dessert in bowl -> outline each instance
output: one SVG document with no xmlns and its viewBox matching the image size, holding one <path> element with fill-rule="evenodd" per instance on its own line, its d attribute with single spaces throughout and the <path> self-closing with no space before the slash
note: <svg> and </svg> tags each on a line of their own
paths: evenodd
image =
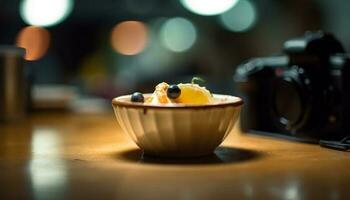
<svg viewBox="0 0 350 200">
<path fill-rule="evenodd" d="M 174 157 L 191 157 L 212 154 L 216 147 L 218 147 L 231 131 L 237 121 L 243 101 L 238 97 L 228 95 L 212 94 L 205 88 L 193 83 L 170 85 L 164 82 L 157 85 L 153 94 L 147 94 L 135 93 L 131 95 L 120 96 L 113 99 L 112 103 L 117 120 L 121 127 L 144 152 L 147 155 Z"/>
</svg>

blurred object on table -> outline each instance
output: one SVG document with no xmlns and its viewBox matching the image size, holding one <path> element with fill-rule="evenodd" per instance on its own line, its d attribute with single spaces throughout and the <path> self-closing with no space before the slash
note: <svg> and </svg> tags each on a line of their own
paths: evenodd
<svg viewBox="0 0 350 200">
<path fill-rule="evenodd" d="M 86 96 L 82 95 L 78 88 L 74 86 L 53 84 L 47 84 L 45 85 L 34 85 L 32 92 L 33 99 L 32 108 L 35 111 L 54 110 L 58 110 L 71 112 L 83 114 L 98 114 L 105 113 L 111 110 L 111 102 L 104 99 L 92 96 Z"/>
<path fill-rule="evenodd" d="M 111 104 L 111 102 L 105 99 L 101 98 L 93 97 L 88 97 L 90 98 L 84 97 L 86 98 L 79 98 L 74 100 L 70 105 L 70 110 L 75 113 L 84 114 L 99 114 L 112 113 Z"/>
<path fill-rule="evenodd" d="M 78 94 L 77 93 L 76 87 L 63 85 L 34 85 L 32 91 L 33 103 L 32 105 L 33 109 L 62 109 L 64 110 L 69 108 L 69 104 L 75 99 L 76 99 Z"/>
<path fill-rule="evenodd" d="M 23 63 L 24 61 L 25 50 L 22 48 L 11 46 L 0 45 L 0 121 L 12 121 L 21 119 L 26 116 L 28 99 L 27 95 L 28 85 L 25 79 L 25 72 Z"/>
</svg>

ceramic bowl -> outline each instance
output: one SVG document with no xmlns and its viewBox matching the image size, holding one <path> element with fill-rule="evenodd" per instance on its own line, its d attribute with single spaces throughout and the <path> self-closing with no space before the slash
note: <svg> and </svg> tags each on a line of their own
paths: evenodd
<svg viewBox="0 0 350 200">
<path fill-rule="evenodd" d="M 215 103 L 197 105 L 187 104 L 159 105 L 136 103 L 130 101 L 131 95 L 121 96 L 113 99 L 112 103 L 117 120 L 121 127 L 144 152 L 147 155 L 173 157 L 192 157 L 212 154 L 215 148 L 219 146 L 231 131 L 237 121 L 243 102 L 241 98 L 233 96 L 214 94 Z M 146 94 L 145 97 L 150 96 L 150 94 Z"/>
</svg>

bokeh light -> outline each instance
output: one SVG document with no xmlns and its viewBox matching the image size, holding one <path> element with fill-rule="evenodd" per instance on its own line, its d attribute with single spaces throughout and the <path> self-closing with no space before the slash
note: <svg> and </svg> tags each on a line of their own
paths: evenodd
<svg viewBox="0 0 350 200">
<path fill-rule="evenodd" d="M 255 7 L 253 3 L 248 0 L 239 0 L 237 4 L 229 10 L 226 12 L 220 15 L 219 18 L 223 26 L 228 30 L 235 32 L 244 32 L 249 30 L 256 24 L 257 18 L 257 12 Z"/>
<path fill-rule="evenodd" d="M 58 24 L 64 20 L 72 12 L 73 6 L 73 0 L 22 0 L 20 4 L 20 14 L 22 18 L 26 23 L 31 25 L 49 27 Z"/>
<path fill-rule="evenodd" d="M 148 31 L 147 27 L 143 22 L 135 21 L 126 21 L 116 25 L 113 29 L 111 33 L 111 45 L 115 50 L 121 54 L 126 55 L 135 55 L 143 51 L 147 44 L 148 40 Z"/>
<path fill-rule="evenodd" d="M 34 26 L 29 26 L 24 28 L 18 33 L 16 43 L 17 46 L 22 47 L 26 49 L 26 52 L 25 59 L 31 61 L 36 60 L 44 56 L 48 49 L 50 44 L 50 35 L 49 31 L 43 28 Z"/>
<path fill-rule="evenodd" d="M 170 19 L 165 22 L 161 28 L 160 33 L 161 41 L 164 46 L 170 50 L 176 52 L 182 52 L 187 50 L 192 47 L 195 42 L 197 37 L 197 33 L 194 25 L 188 20 L 184 18 L 180 17 L 176 17 Z"/>
<path fill-rule="evenodd" d="M 237 0 L 180 0 L 181 4 L 187 9 L 192 12 L 201 15 L 205 15 L 207 16 L 220 14 L 228 10 L 234 6 L 237 2 Z"/>
</svg>

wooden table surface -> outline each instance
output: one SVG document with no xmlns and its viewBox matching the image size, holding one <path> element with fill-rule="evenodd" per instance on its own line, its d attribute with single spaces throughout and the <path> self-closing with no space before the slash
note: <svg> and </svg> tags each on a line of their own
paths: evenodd
<svg viewBox="0 0 350 200">
<path fill-rule="evenodd" d="M 164 199 L 168 200 L 175 199 L 185 200 L 200 199 L 350 199 L 350 152 L 343 152 L 322 148 L 316 145 L 304 144 L 274 139 L 266 137 L 241 134 L 237 127 L 213 155 L 205 158 L 174 160 L 145 157 L 128 136 L 121 131 L 112 113 L 101 115 L 82 115 L 62 113 L 38 113 L 21 122 L 8 124 L 0 124 L 0 199 Z"/>
</svg>

